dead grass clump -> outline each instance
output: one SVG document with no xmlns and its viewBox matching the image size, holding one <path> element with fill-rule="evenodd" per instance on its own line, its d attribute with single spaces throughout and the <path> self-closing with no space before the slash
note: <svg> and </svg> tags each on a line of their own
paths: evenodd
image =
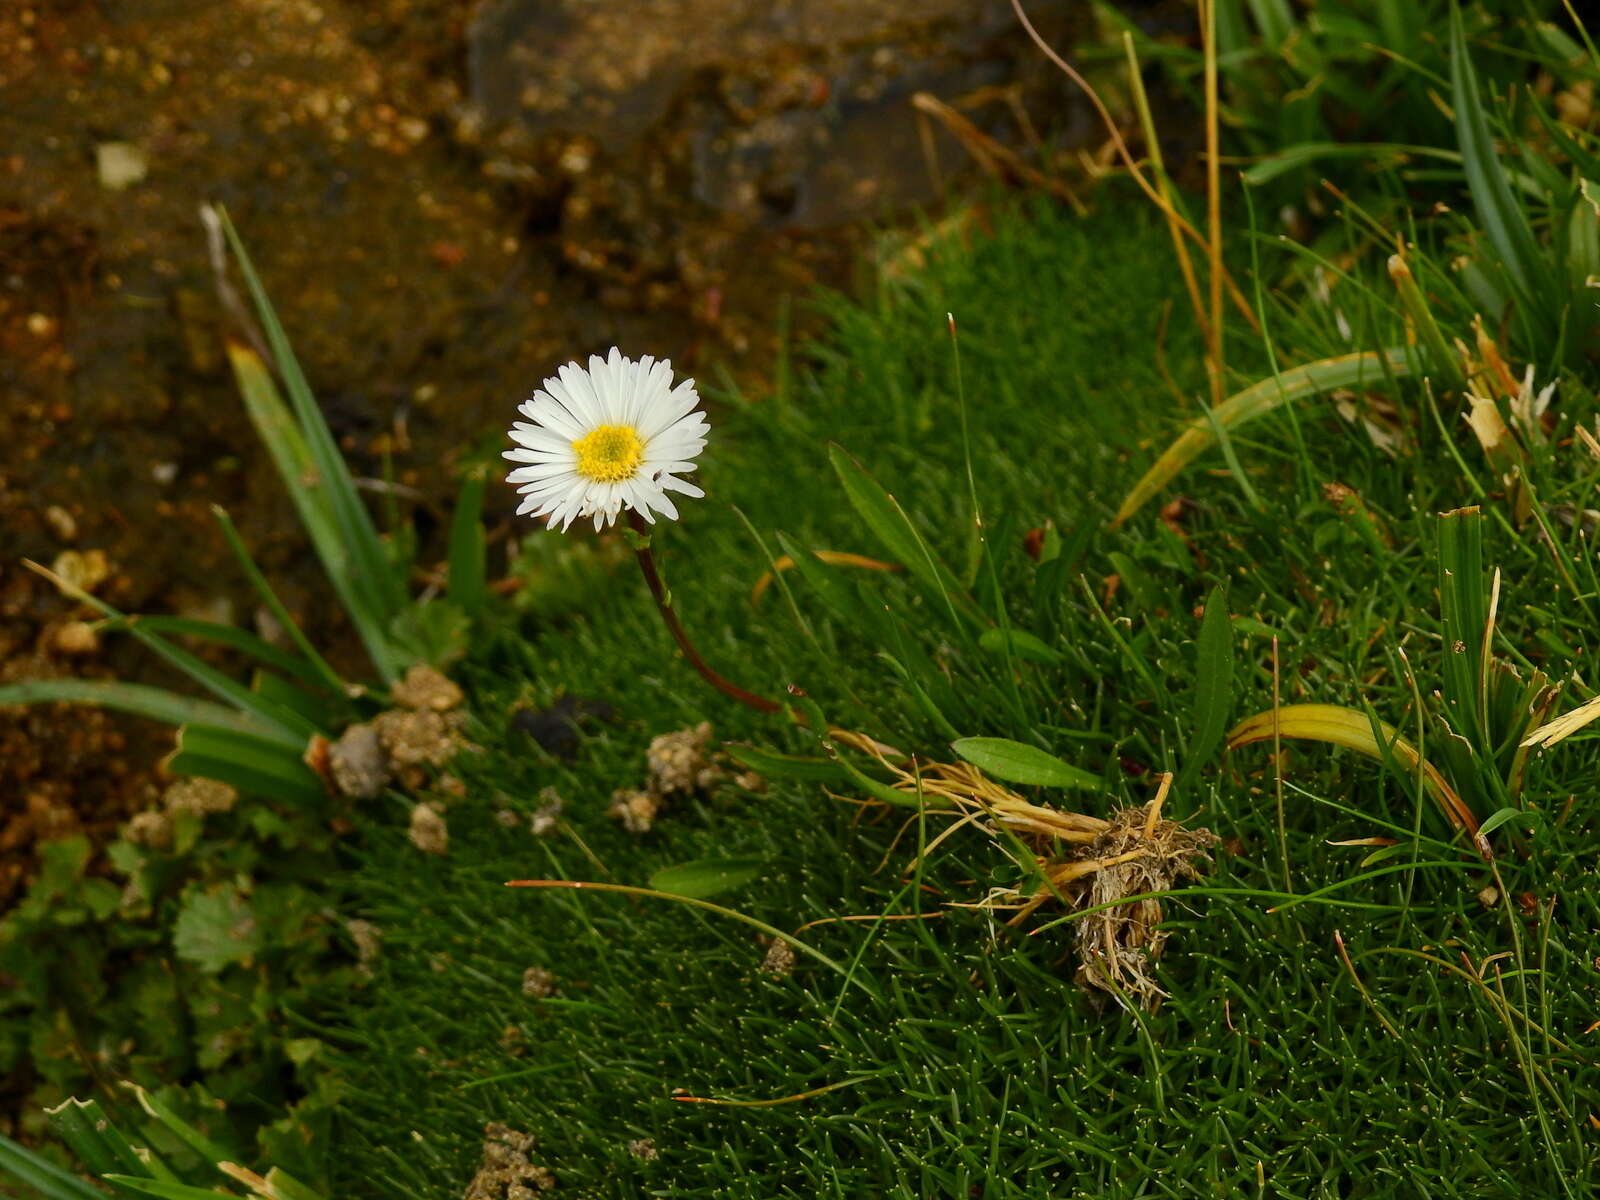
<svg viewBox="0 0 1600 1200">
<path fill-rule="evenodd" d="M 930 844 L 925 854 L 962 826 L 975 823 L 1014 856 L 1027 874 L 1022 886 L 994 890 L 974 906 L 1012 913 L 1006 924 L 1015 928 L 1044 907 L 1052 905 L 1085 914 L 1075 920 L 1076 979 L 1082 986 L 1111 994 L 1120 1001 L 1154 1009 L 1165 995 L 1151 975 L 1151 964 L 1161 954 L 1168 936 L 1161 927 L 1164 911 L 1160 900 L 1150 896 L 1195 878 L 1219 838 L 1207 828 L 1190 828 L 1160 816 L 1172 779 L 1165 774 L 1151 803 L 1118 810 L 1107 819 L 1035 804 L 965 763 L 911 764 L 866 738 L 831 736 L 868 751 L 895 775 L 894 789 L 921 797 L 931 808 L 943 802 L 961 818 Z"/>
</svg>

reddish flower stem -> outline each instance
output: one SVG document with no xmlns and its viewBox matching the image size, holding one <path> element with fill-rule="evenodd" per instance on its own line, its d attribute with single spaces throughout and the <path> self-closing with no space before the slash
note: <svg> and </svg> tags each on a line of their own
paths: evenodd
<svg viewBox="0 0 1600 1200">
<path fill-rule="evenodd" d="M 690 663 L 705 680 L 722 693 L 752 708 L 769 713 L 782 711 L 782 705 L 739 687 L 720 675 L 705 662 L 689 638 L 668 598 L 667 591 L 658 570 L 651 550 L 647 542 L 636 547 L 636 555 L 649 590 L 671 634 Z M 635 511 L 628 514 L 630 526 L 642 539 L 650 536 L 650 528 Z"/>
</svg>

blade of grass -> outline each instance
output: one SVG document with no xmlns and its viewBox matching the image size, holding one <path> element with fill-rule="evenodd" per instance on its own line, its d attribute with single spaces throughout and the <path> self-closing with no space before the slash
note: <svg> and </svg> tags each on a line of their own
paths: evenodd
<svg viewBox="0 0 1600 1200">
<path fill-rule="evenodd" d="M 301 747 L 317 729 L 301 715 L 273 704 L 186 651 L 158 636 L 116 609 L 31 560 L 24 560 L 24 565 L 47 579 L 66 595 L 126 625 L 127 630 L 144 645 L 219 698 L 257 718 L 261 734 L 290 746 Z"/>
<path fill-rule="evenodd" d="M 487 594 L 486 544 L 482 516 L 487 474 L 481 465 L 469 470 L 460 487 L 453 516 L 448 547 L 448 597 L 472 618 L 482 611 Z"/>
<path fill-rule="evenodd" d="M 936 558 L 895 498 L 840 446 L 830 444 L 829 457 L 852 506 L 860 518 L 910 574 L 943 599 L 953 623 L 969 622 L 982 623 L 975 604 L 960 587 L 954 574 Z"/>
<path fill-rule="evenodd" d="M 229 343 L 228 353 L 248 414 L 286 482 L 292 500 L 331 583 L 382 680 L 392 684 L 400 675 L 396 653 L 387 638 L 389 619 L 381 599 L 373 592 L 369 569 L 357 562 L 331 501 L 324 476 L 290 410 L 286 406 L 264 363 L 250 348 L 238 343 Z"/>
<path fill-rule="evenodd" d="M 356 567 L 358 579 L 364 581 L 374 599 L 374 614 L 386 624 L 407 602 L 403 581 L 392 570 L 370 515 L 356 491 L 354 481 L 295 356 L 276 313 L 256 273 L 248 252 L 224 209 L 215 209 L 251 296 L 310 453 L 334 515 Z M 301 480 L 285 475 L 285 483 L 293 490 Z"/>
<path fill-rule="evenodd" d="M 325 685 L 339 696 L 348 696 L 351 690 L 306 636 L 259 569 L 227 513 L 220 506 L 212 505 L 212 511 L 246 575 L 269 611 L 303 655 L 310 677 L 305 680 L 315 686 L 319 683 Z"/>
<path fill-rule="evenodd" d="M 191 723 L 178 730 L 178 749 L 168 762 L 170 771 L 219 780 L 248 793 L 304 806 L 320 805 L 328 796 L 321 780 L 304 761 L 301 751 L 233 729 Z"/>
<path fill-rule="evenodd" d="M 1362 352 L 1313 362 L 1292 368 L 1234 394 L 1210 411 L 1193 420 L 1127 494 L 1110 525 L 1115 528 L 1122 524 L 1181 472 L 1192 461 L 1217 441 L 1217 427 L 1232 431 L 1291 402 L 1319 393 L 1359 385 L 1389 376 L 1409 376 L 1414 370 L 1414 353 L 1407 347 L 1393 347 L 1377 352 Z"/>
<path fill-rule="evenodd" d="M 176 726 L 197 722 L 236 731 L 261 733 L 264 727 L 254 716 L 205 700 L 186 696 L 151 686 L 117 681 L 70 679 L 48 679 L 0 686 L 0 706 L 60 702 L 85 704 L 129 713 Z"/>
</svg>

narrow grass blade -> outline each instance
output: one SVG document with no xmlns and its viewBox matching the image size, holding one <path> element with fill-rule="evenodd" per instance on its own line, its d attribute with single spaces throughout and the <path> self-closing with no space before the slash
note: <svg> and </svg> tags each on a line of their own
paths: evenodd
<svg viewBox="0 0 1600 1200">
<path fill-rule="evenodd" d="M 212 511 L 247 577 L 269 611 L 305 658 L 297 670 L 290 671 L 314 686 L 321 683 L 340 696 L 349 696 L 349 688 L 306 636 L 258 567 L 226 511 L 214 504 Z"/>
<path fill-rule="evenodd" d="M 453 516 L 448 548 L 448 598 L 470 617 L 475 617 L 482 611 L 487 595 L 486 545 L 482 517 L 487 472 L 481 467 L 474 467 L 466 476 L 459 491 Z"/>
<path fill-rule="evenodd" d="M 1010 657 L 1042 664 L 1057 664 L 1064 661 L 1065 656 L 1044 640 L 1024 630 L 992 628 L 980 635 L 979 644 L 985 651 L 1005 657 Z"/>
<path fill-rule="evenodd" d="M 1401 162 L 1414 157 L 1427 157 L 1458 164 L 1463 161 L 1460 153 L 1439 147 L 1386 143 L 1306 142 L 1284 147 L 1242 171 L 1240 178 L 1248 185 L 1255 186 L 1264 184 L 1314 162 L 1329 158 L 1355 158 L 1364 162 L 1386 159 Z"/>
<path fill-rule="evenodd" d="M 79 703 L 126 712 L 176 726 L 192 723 L 202 723 L 239 732 L 263 732 L 263 726 L 253 716 L 209 701 L 185 696 L 152 686 L 113 681 L 70 679 L 49 679 L 0 686 L 0 706 L 58 702 Z"/>
<path fill-rule="evenodd" d="M 1194 732 L 1186 749 L 1186 761 L 1176 780 L 1176 787 L 1180 792 L 1205 764 L 1222 740 L 1233 703 L 1233 661 L 1231 627 L 1224 588 L 1219 585 L 1213 589 L 1206 603 L 1196 646 L 1196 673 L 1192 717 Z"/>
<path fill-rule="evenodd" d="M 320 686 L 325 682 L 307 661 L 281 650 L 249 631 L 236 626 L 213 621 L 160 615 L 132 615 L 118 619 L 108 619 L 99 623 L 99 629 L 104 632 L 129 632 L 132 625 L 138 624 L 147 631 L 166 636 L 188 636 L 214 642 L 246 655 L 269 667 L 310 686 Z"/>
<path fill-rule="evenodd" d="M 791 550 L 773 561 L 771 569 L 763 573 L 752 588 L 750 596 L 751 603 L 758 603 L 780 573 L 799 568 L 804 575 L 804 566 L 812 557 L 834 567 L 846 566 L 883 572 L 897 572 L 903 569 L 899 564 L 885 562 L 849 552 L 818 550 L 807 552 Z M 788 548 L 793 545 L 780 533 L 779 540 Z"/>
<path fill-rule="evenodd" d="M 327 798 L 322 781 L 303 759 L 304 746 L 298 750 L 238 730 L 191 723 L 178 730 L 178 749 L 167 765 L 174 773 L 195 775 L 227 783 L 245 793 L 283 801 L 302 807 L 321 805 Z"/>
<path fill-rule="evenodd" d="M 392 569 L 372 520 L 356 490 L 354 481 L 294 354 L 287 337 L 240 238 L 224 210 L 216 210 L 253 302 L 318 474 L 356 567 L 371 589 L 378 616 L 389 620 L 407 601 L 403 582 Z M 293 490 L 301 481 L 287 475 L 284 482 Z"/>
<path fill-rule="evenodd" d="M 157 1197 L 161 1200 L 216 1200 L 220 1197 L 236 1197 L 236 1193 L 126 1175 L 105 1175 L 106 1181 L 140 1194 Z"/>
<path fill-rule="evenodd" d="M 137 621 L 37 564 L 25 559 L 24 564 L 48 580 L 67 596 L 92 607 L 107 617 L 120 621 L 136 639 L 214 695 L 238 709 L 255 717 L 262 733 L 292 746 L 303 745 L 306 739 L 318 730 L 299 714 L 277 707 L 195 656 L 159 636 Z"/>
<path fill-rule="evenodd" d="M 1488 857 L 1487 846 L 1477 839 L 1478 825 L 1476 818 L 1441 774 L 1390 726 L 1354 708 L 1321 704 L 1298 704 L 1258 713 L 1235 726 L 1227 735 L 1227 748 L 1231 751 L 1250 744 L 1281 738 L 1317 741 L 1350 749 L 1381 762 L 1396 761 L 1408 771 L 1421 771 L 1424 786 L 1452 825 L 1472 835 L 1481 853 Z"/>
<path fill-rule="evenodd" d="M 975 604 L 960 586 L 954 574 L 936 558 L 897 501 L 867 471 L 839 446 L 832 444 L 829 448 L 830 459 L 852 506 L 863 522 L 912 576 L 943 598 L 953 618 L 957 613 L 967 620 L 980 621 Z"/>
<path fill-rule="evenodd" d="M 581 881 L 539 879 L 507 881 L 506 887 L 554 888 L 610 892 L 620 894 L 668 900 L 693 906 L 740 921 L 784 942 L 794 949 L 821 963 L 837 973 L 849 977 L 846 969 L 836 961 L 784 931 L 740 912 L 705 900 L 654 889 L 626 885 Z"/>
<path fill-rule="evenodd" d="M 145 1172 L 145 1168 L 124 1136 L 110 1123 L 98 1102 L 73 1098 L 45 1111 L 52 1129 L 92 1174 L 99 1175 L 126 1172 Z"/>
<path fill-rule="evenodd" d="M 996 737 L 965 737 L 952 742 L 952 748 L 959 757 L 998 779 L 1014 783 L 1062 788 L 1098 789 L 1104 785 L 1098 776 L 1068 764 L 1039 748 L 1008 739 Z"/>
<path fill-rule="evenodd" d="M 326 480 L 299 425 L 281 397 L 268 369 L 255 352 L 242 344 L 230 343 L 227 350 L 248 414 L 286 482 L 292 500 L 333 587 L 383 681 L 392 683 L 400 674 L 398 660 L 386 637 L 392 613 L 379 591 L 371 568 L 356 558 L 331 497 Z M 386 575 L 389 567 L 386 561 L 375 570 Z"/>
<path fill-rule="evenodd" d="M 1476 75 L 1466 43 L 1460 8 L 1452 6 L 1450 41 L 1452 97 L 1458 139 L 1468 184 L 1478 217 L 1489 240 L 1519 294 L 1518 300 L 1536 316 L 1543 312 L 1536 302 L 1544 292 L 1547 274 L 1531 224 L 1510 189 L 1484 109 Z"/>
<path fill-rule="evenodd" d="M 1438 583 L 1444 636 L 1442 669 L 1444 698 L 1456 731 L 1488 755 L 1493 753 L 1482 709 L 1486 665 L 1483 641 L 1488 615 L 1481 544 L 1483 518 L 1479 508 L 1469 507 L 1442 514 L 1438 518 Z"/>
<path fill-rule="evenodd" d="M 838 782 L 844 775 L 843 767 L 837 762 L 829 759 L 782 754 L 741 743 L 729 743 L 724 746 L 725 752 L 735 761 L 768 779 L 783 779 L 825 782 Z"/>
<path fill-rule="evenodd" d="M 1301 365 L 1252 385 L 1191 422 L 1126 496 L 1112 521 L 1113 528 L 1121 525 L 1176 477 L 1193 460 L 1217 442 L 1215 424 L 1232 431 L 1291 402 L 1326 391 L 1372 383 L 1388 375 L 1405 376 L 1414 373 L 1414 351 L 1402 346 L 1375 352 L 1362 352 Z"/>
<path fill-rule="evenodd" d="M 235 1156 L 177 1115 L 170 1107 L 139 1085 L 124 1080 L 122 1086 L 133 1093 L 137 1101 L 146 1114 L 157 1121 L 195 1151 L 206 1162 L 215 1164 Z"/>
</svg>

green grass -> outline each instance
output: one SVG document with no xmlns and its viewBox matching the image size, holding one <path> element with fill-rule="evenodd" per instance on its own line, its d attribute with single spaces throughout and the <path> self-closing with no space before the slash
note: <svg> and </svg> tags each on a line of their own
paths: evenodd
<svg viewBox="0 0 1600 1200">
<path fill-rule="evenodd" d="M 1230 839 L 1208 878 L 1168 905 L 1173 940 L 1159 975 L 1172 998 L 1155 1014 L 1099 1007 L 1072 983 L 1067 927 L 1017 937 L 980 912 L 943 906 L 1018 880 L 1017 867 L 975 830 L 954 836 L 916 873 L 906 867 L 944 820 L 897 812 L 863 812 L 802 783 L 684 803 L 643 839 L 624 833 L 602 815 L 612 789 L 639 784 L 649 736 L 709 718 L 720 737 L 814 753 L 809 734 L 729 705 L 682 664 L 627 564 L 565 613 L 541 612 L 478 646 L 461 668 L 477 718 L 446 859 L 421 855 L 404 839 L 404 805 L 365 837 L 354 877 L 355 910 L 385 931 L 379 973 L 343 1014 L 319 1027 L 344 1088 L 332 1169 L 338 1195 L 459 1196 L 488 1120 L 535 1132 L 565 1195 L 695 1197 L 1582 1196 L 1595 1186 L 1594 936 L 1600 922 L 1593 743 L 1578 739 L 1532 766 L 1526 801 L 1546 815 L 1516 853 L 1501 831 L 1497 880 L 1459 844 L 1411 779 L 1321 746 L 1286 745 L 1280 804 L 1268 746 L 1186 760 L 1213 737 L 1196 665 L 1200 605 L 1224 583 L 1233 623 L 1233 719 L 1271 706 L 1275 633 L 1282 700 L 1362 704 L 1416 738 L 1409 665 L 1423 694 L 1443 685 L 1433 513 L 1484 499 L 1487 561 L 1505 569 L 1497 651 L 1524 655 L 1562 677 L 1589 630 L 1592 583 L 1572 589 L 1537 534 L 1507 521 L 1458 417 L 1435 421 L 1416 386 L 1391 387 L 1415 452 L 1391 459 L 1317 398 L 1249 426 L 1182 476 L 1184 541 L 1148 508 L 1116 534 L 1103 527 L 1125 491 L 1186 418 L 1151 350 L 1164 326 L 1166 365 L 1186 395 L 1203 391 L 1198 345 L 1183 314 L 1162 311 L 1178 290 L 1161 230 L 1111 201 L 1087 224 L 1039 206 L 862 304 L 833 303 L 834 331 L 772 396 L 718 420 L 701 474 L 709 494 L 656 542 L 679 609 L 710 663 L 756 691 L 802 686 L 834 722 L 939 758 L 953 735 L 1001 735 L 1035 744 L 1104 779 L 1104 793 L 1042 794 L 1096 812 L 1150 797 L 1153 770 L 1193 768 L 1170 807 Z M 976 623 L 907 577 L 846 577 L 834 611 L 793 572 L 755 609 L 745 599 L 781 529 L 801 545 L 887 556 L 829 467 L 828 442 L 844 445 L 892 493 L 989 619 L 1042 637 L 1060 657 L 1044 666 L 983 648 Z M 596 893 L 506 890 L 505 880 L 543 876 L 642 885 L 662 866 L 717 854 L 764 858 L 762 879 L 716 899 L 784 930 L 840 915 L 934 918 L 825 924 L 800 934 L 847 973 L 804 960 L 787 980 L 767 977 L 752 929 L 685 905 Z M 566 693 L 611 701 L 620 720 L 592 728 L 570 766 L 507 731 L 507 711 Z M 959 320 L 974 489 L 987 519 L 989 556 L 977 557 L 946 311 Z M 1315 350 L 1327 317 L 1289 298 L 1270 307 L 1280 353 Z M 546 841 L 497 823 L 497 810 L 533 811 L 551 784 L 566 798 L 566 828 Z M 1574 452 L 1537 467 L 1546 502 L 1578 501 L 1595 483 Z M 1367 347 L 1404 341 L 1389 293 L 1350 313 Z M 1024 532 L 1049 521 L 1070 548 L 1064 567 L 1037 567 L 1020 549 Z M 1353 488 L 1377 519 L 1376 536 L 1322 496 L 1334 480 Z M 836 1085 L 835 1091 L 766 1108 L 681 1103 L 674 1094 L 764 1102 Z M 519 982 L 530 965 L 557 973 L 559 996 L 525 1000 Z M 1386 833 L 1402 841 L 1385 859 L 1329 841 Z M 1231 357 L 1244 385 L 1268 370 L 1243 341 Z M 1575 386 L 1562 420 L 1590 421 L 1593 399 Z M 1478 901 L 1487 884 L 1532 906 Z M 660 1156 L 644 1162 L 626 1146 L 647 1136 Z M 508 1026 L 522 1030 L 522 1053 L 502 1048 Z"/>
</svg>

